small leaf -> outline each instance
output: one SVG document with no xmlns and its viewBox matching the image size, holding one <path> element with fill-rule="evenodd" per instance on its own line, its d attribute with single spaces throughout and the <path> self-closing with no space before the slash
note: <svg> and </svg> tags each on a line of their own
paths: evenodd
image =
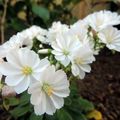
<svg viewBox="0 0 120 120">
<path fill-rule="evenodd" d="M 44 7 L 40 6 L 36 4 L 33 4 L 32 7 L 32 12 L 44 20 L 45 22 L 49 20 L 50 16 L 50 14 L 48 10 Z"/>
</svg>

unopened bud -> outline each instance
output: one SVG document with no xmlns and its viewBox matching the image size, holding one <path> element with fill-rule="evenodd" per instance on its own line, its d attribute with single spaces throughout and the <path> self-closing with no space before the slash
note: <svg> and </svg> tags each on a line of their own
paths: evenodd
<svg viewBox="0 0 120 120">
<path fill-rule="evenodd" d="M 2 89 L 2 96 L 5 97 L 12 97 L 16 96 L 16 92 L 15 91 L 12 87 L 5 85 Z"/>
</svg>

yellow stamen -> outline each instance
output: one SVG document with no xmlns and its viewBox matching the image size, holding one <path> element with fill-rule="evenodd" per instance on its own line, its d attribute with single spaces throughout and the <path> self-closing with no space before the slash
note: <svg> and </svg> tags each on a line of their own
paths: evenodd
<svg viewBox="0 0 120 120">
<path fill-rule="evenodd" d="M 52 87 L 48 84 L 44 83 L 42 88 L 47 95 L 50 96 L 52 95 L 53 91 Z"/>
<path fill-rule="evenodd" d="M 65 56 L 69 55 L 69 52 L 65 49 L 63 49 L 63 53 Z"/>
<path fill-rule="evenodd" d="M 28 75 L 32 74 L 33 71 L 31 67 L 27 66 L 24 66 L 22 70 L 22 72 L 24 75 Z"/>
<path fill-rule="evenodd" d="M 74 61 L 76 64 L 82 64 L 83 62 L 83 60 L 77 57 Z"/>
</svg>

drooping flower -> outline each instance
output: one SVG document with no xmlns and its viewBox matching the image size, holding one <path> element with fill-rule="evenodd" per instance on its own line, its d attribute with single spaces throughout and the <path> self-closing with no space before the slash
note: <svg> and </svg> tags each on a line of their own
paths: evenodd
<svg viewBox="0 0 120 120">
<path fill-rule="evenodd" d="M 0 72 L 4 75 L 6 76 L 5 81 L 5 82 L 8 86 L 12 86 L 18 94 L 23 92 L 23 91 L 27 90 L 28 86 L 29 88 L 30 83 L 31 83 L 36 80 L 43 70 L 49 65 L 49 61 L 46 58 L 41 60 L 41 62 L 37 54 L 33 51 L 26 48 L 22 48 L 16 51 L 12 51 L 9 55 L 8 53 L 6 57 L 7 61 L 8 62 L 3 62 L 0 66 Z"/>
<path fill-rule="evenodd" d="M 118 28 L 110 27 L 108 27 L 104 29 L 98 33 L 98 36 L 102 43 L 103 43 L 107 46 L 106 47 L 112 50 L 116 50 L 116 51 L 120 52 L 120 30 L 116 29 Z"/>
<path fill-rule="evenodd" d="M 72 72 L 74 76 L 79 76 L 80 79 L 83 79 L 85 76 L 85 72 L 89 73 L 91 70 L 91 68 L 89 64 L 93 62 L 94 60 L 95 62 L 95 59 L 93 55 L 93 51 L 91 50 L 89 45 L 87 44 L 86 44 L 82 46 L 73 54 L 72 61 L 72 67 L 71 65 Z"/>
<path fill-rule="evenodd" d="M 63 70 L 61 70 L 55 71 L 55 67 L 54 66 L 50 66 L 44 71 L 43 72 L 39 79 L 38 77 L 39 82 L 35 82 L 28 90 L 28 93 L 32 95 L 31 96 L 30 100 L 31 102 L 34 106 L 34 110 L 36 115 L 41 115 L 45 113 L 50 114 L 48 115 L 53 115 L 54 112 L 55 114 L 56 109 L 60 109 L 64 104 L 64 98 L 68 96 L 70 92 L 69 89 L 69 80 L 68 82 L 67 77 Z"/>
<path fill-rule="evenodd" d="M 50 44 L 54 41 L 56 40 L 57 35 L 62 34 L 64 34 L 67 30 L 68 32 L 69 28 L 66 24 L 62 24 L 61 22 L 53 22 L 53 23 L 51 27 L 52 28 L 49 28 L 47 36 L 48 41 Z"/>
<path fill-rule="evenodd" d="M 89 15 L 84 19 L 87 24 L 93 28 L 91 29 L 93 29 L 98 32 L 99 31 L 107 27 L 108 26 L 110 26 L 120 24 L 120 16 L 117 14 L 119 13 L 104 10 L 103 11 L 95 12 L 94 13 Z"/>
<path fill-rule="evenodd" d="M 77 49 L 80 47 L 80 43 L 78 39 L 73 36 L 74 37 L 64 34 L 66 35 L 58 35 L 56 39 L 56 40 L 57 41 L 52 43 L 52 48 L 55 49 L 51 52 L 55 55 L 55 58 L 59 61 L 65 66 L 66 66 L 70 63 L 71 57 L 71 56 L 76 50 Z"/>
</svg>

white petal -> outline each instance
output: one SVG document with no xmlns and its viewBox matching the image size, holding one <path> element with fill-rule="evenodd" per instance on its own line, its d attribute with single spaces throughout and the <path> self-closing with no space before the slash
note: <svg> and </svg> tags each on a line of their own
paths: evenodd
<svg viewBox="0 0 120 120">
<path fill-rule="evenodd" d="M 79 69 L 79 75 L 80 79 L 83 79 L 85 76 L 85 72 L 83 70 Z"/>
<path fill-rule="evenodd" d="M 74 76 L 78 76 L 79 74 L 79 68 L 76 64 L 72 64 L 71 69 L 72 69 L 72 73 Z"/>
<path fill-rule="evenodd" d="M 41 103 L 43 95 L 42 91 L 38 91 L 40 92 L 34 92 L 34 94 L 32 94 L 30 100 L 31 104 L 35 105 L 39 105 Z"/>
<path fill-rule="evenodd" d="M 58 90 L 53 90 L 53 94 L 60 97 L 65 97 L 69 96 L 70 92 L 69 88 L 65 88 L 67 89 L 64 89 L 60 90 L 62 89 Z"/>
<path fill-rule="evenodd" d="M 52 114 L 55 113 L 56 109 L 52 101 L 49 97 L 50 96 L 46 96 L 46 107 L 47 105 L 46 109 L 46 113 L 50 115 L 54 115 Z"/>
<path fill-rule="evenodd" d="M 4 75 L 19 75 L 20 74 L 20 70 L 14 66 L 8 63 L 8 62 L 4 62 L 0 64 L 0 72 Z"/>
<path fill-rule="evenodd" d="M 19 59 L 18 54 L 16 51 L 14 51 L 10 52 L 9 54 L 7 54 L 6 58 L 8 62 L 14 66 L 18 67 L 19 69 L 21 67 L 21 63 Z"/>
<path fill-rule="evenodd" d="M 89 73 L 91 70 L 91 69 L 90 65 L 80 65 L 80 68 L 84 71 Z"/>
<path fill-rule="evenodd" d="M 18 93 L 19 94 L 25 91 L 25 89 L 26 91 L 29 86 L 30 82 L 30 81 L 29 77 L 25 77 L 23 81 L 22 79 L 22 82 L 21 82 L 16 86 L 13 87 L 17 94 Z"/>
<path fill-rule="evenodd" d="M 34 108 L 35 114 L 37 115 L 41 115 L 45 113 L 46 111 L 46 106 L 47 108 L 46 103 L 46 96 L 43 92 L 41 101 L 39 105 L 35 105 Z"/>
<path fill-rule="evenodd" d="M 66 67 L 69 65 L 70 61 L 71 60 L 67 57 L 65 57 L 65 59 L 60 62 Z"/>
<path fill-rule="evenodd" d="M 34 95 L 34 92 L 38 92 L 39 91 L 40 93 L 41 89 L 41 85 L 42 87 L 40 80 L 39 82 L 37 81 L 31 85 L 28 90 L 28 93 L 31 94 L 33 93 Z"/>
<path fill-rule="evenodd" d="M 64 102 L 63 98 L 61 98 L 53 94 L 50 96 L 50 97 L 54 105 L 57 109 L 60 109 L 62 106 L 63 108 Z"/>
<path fill-rule="evenodd" d="M 24 81 L 25 76 L 19 75 L 14 75 L 10 76 L 10 75 L 5 78 L 5 83 L 9 86 L 13 86 L 18 85 L 23 79 Z"/>
<path fill-rule="evenodd" d="M 46 69 L 46 66 L 47 68 L 50 64 L 50 63 L 47 58 L 43 58 L 45 59 L 41 59 L 38 65 L 38 67 L 37 65 L 34 69 L 34 72 L 37 73 L 38 71 L 38 73 Z"/>
</svg>

